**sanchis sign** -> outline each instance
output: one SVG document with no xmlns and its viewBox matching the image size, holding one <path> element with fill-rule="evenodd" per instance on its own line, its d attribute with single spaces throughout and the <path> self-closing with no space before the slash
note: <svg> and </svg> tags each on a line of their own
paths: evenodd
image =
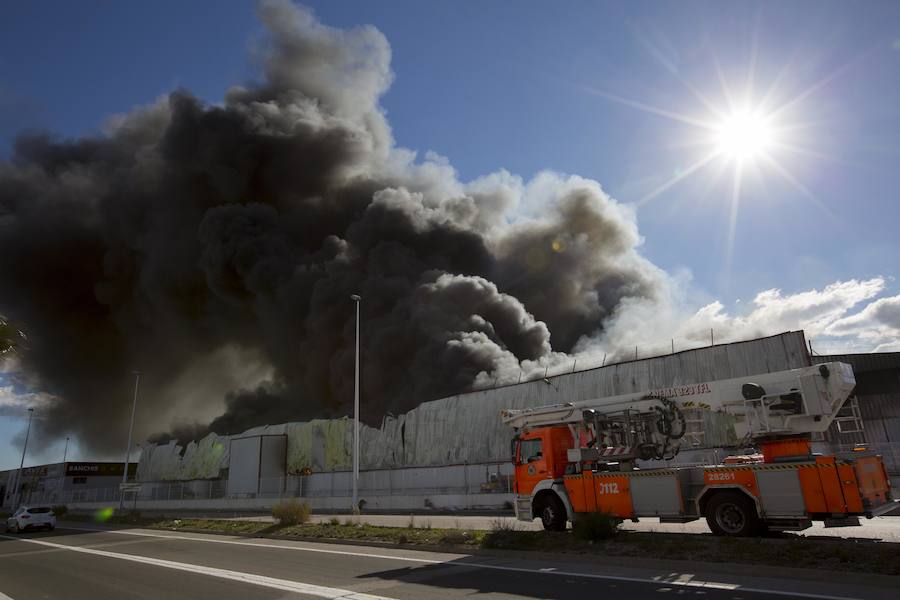
<svg viewBox="0 0 900 600">
<path fill-rule="evenodd" d="M 122 463 L 85 463 L 68 463 L 66 466 L 66 476 L 113 476 L 122 477 L 124 470 Z M 133 475 L 136 471 L 136 464 L 130 462 L 129 467 L 129 475 Z"/>
</svg>

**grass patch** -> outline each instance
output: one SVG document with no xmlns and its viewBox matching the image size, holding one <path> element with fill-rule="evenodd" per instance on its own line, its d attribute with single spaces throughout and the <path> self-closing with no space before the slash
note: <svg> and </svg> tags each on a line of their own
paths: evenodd
<svg viewBox="0 0 900 600">
<path fill-rule="evenodd" d="M 213 533 L 220 533 L 233 534 L 237 533 L 248 534 L 254 534 L 270 532 L 279 528 L 268 522 L 236 520 L 198 519 L 158 519 L 146 524 L 150 528 L 176 530 L 185 529 L 207 531 Z"/>
<path fill-rule="evenodd" d="M 189 519 L 172 519 L 158 520 L 145 524 L 151 528 L 178 530 L 198 530 L 222 533 L 275 533 L 279 535 L 318 539 L 374 541 L 403 544 L 442 545 L 456 545 L 479 546 L 483 542 L 486 532 L 451 529 L 394 527 L 380 527 L 359 523 L 354 523 L 348 520 L 343 523 L 334 518 L 324 523 L 308 523 L 289 526 L 262 522 Z"/>
<path fill-rule="evenodd" d="M 282 528 L 278 531 L 279 535 L 284 535 L 323 539 L 345 539 L 363 541 L 374 541 L 401 544 L 480 546 L 485 536 L 485 532 L 450 529 L 395 527 L 379 527 L 361 523 L 357 524 L 349 523 L 340 524 L 322 523 L 309 523 L 304 525 Z"/>
<path fill-rule="evenodd" d="M 72 513 L 68 512 L 58 520 L 82 522 L 88 522 L 101 524 L 143 525 L 154 521 L 154 519 L 146 518 L 141 516 L 140 512 L 130 512 L 118 514 L 111 508 L 106 509 L 100 509 L 91 513 Z"/>
</svg>

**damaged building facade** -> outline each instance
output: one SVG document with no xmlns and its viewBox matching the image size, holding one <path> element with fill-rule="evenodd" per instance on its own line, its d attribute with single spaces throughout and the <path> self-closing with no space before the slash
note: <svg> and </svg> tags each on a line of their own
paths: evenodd
<svg viewBox="0 0 900 600">
<path fill-rule="evenodd" d="M 385 417 L 379 429 L 361 425 L 360 446 L 360 488 L 370 507 L 392 508 L 398 494 L 417 498 L 401 508 L 425 508 L 430 496 L 441 496 L 455 507 L 492 506 L 499 501 L 492 493 L 509 493 L 511 431 L 502 424 L 498 415 L 503 408 L 522 408 L 679 386 L 801 367 L 838 359 L 852 364 L 858 373 L 860 395 L 845 408 L 845 415 L 815 442 L 820 450 L 837 450 L 868 442 L 883 453 L 892 473 L 900 470 L 894 449 L 900 441 L 896 412 L 900 402 L 900 354 L 810 356 L 803 332 L 791 332 L 770 337 L 702 348 L 559 375 L 513 385 L 461 394 L 425 403 L 399 417 Z M 344 418 L 256 427 L 236 436 L 209 435 L 183 447 L 174 442 L 144 447 L 138 470 L 139 480 L 196 488 L 187 495 L 209 493 L 234 498 L 290 494 L 334 504 L 349 493 L 352 458 L 352 420 Z M 688 436 L 673 464 L 716 461 L 738 443 L 726 415 L 685 401 L 685 414 L 689 424 Z M 264 451 L 273 438 L 279 438 L 278 451 Z"/>
</svg>

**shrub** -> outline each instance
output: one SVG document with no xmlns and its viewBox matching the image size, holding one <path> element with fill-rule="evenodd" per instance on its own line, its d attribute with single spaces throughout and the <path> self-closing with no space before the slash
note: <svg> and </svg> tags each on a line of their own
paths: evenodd
<svg viewBox="0 0 900 600">
<path fill-rule="evenodd" d="M 613 516 L 603 513 L 586 513 L 578 516 L 573 525 L 573 534 L 578 539 L 591 542 L 608 539 L 615 535 L 619 524 L 619 520 Z"/>
<path fill-rule="evenodd" d="M 490 532 L 485 536 L 483 546 L 490 548 L 509 548 L 514 547 L 521 542 L 521 533 L 516 522 L 505 519 L 501 517 L 496 517 L 490 521 Z"/>
<path fill-rule="evenodd" d="M 273 506 L 272 513 L 273 517 L 277 520 L 280 525 L 290 526 L 308 522 L 311 513 L 311 509 L 308 503 L 302 502 L 295 499 L 287 499 L 279 502 Z"/>
<path fill-rule="evenodd" d="M 490 531 L 495 532 L 493 533 L 516 531 L 519 529 L 516 521 L 500 517 L 496 517 L 490 521 Z"/>
<path fill-rule="evenodd" d="M 336 517 L 331 517 L 328 522 L 329 525 L 334 526 L 339 526 L 340 524 L 340 520 Z"/>
<path fill-rule="evenodd" d="M 52 506 L 52 511 L 54 515 L 58 518 L 62 518 L 68 513 L 68 509 L 66 505 L 62 504 L 58 505 Z"/>
</svg>

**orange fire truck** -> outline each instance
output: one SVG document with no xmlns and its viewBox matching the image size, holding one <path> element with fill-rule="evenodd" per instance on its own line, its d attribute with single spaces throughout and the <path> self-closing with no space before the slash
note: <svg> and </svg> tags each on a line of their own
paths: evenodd
<svg viewBox="0 0 900 600">
<path fill-rule="evenodd" d="M 516 517 L 527 522 L 540 517 L 546 530 L 562 530 L 584 513 L 603 512 L 622 520 L 656 516 L 663 522 L 688 522 L 704 517 L 715 535 L 756 536 L 768 529 L 801 530 L 822 519 L 829 526 L 858 525 L 858 516 L 873 517 L 894 509 L 890 480 L 880 457 L 861 448 L 844 455 L 819 455 L 811 452 L 811 433 L 824 432 L 855 389 L 855 378 L 850 365 L 834 362 L 803 368 L 529 409 L 503 410 L 502 421 L 514 428 Z M 656 464 L 671 464 L 688 429 L 684 408 L 688 405 L 719 413 L 719 421 L 732 428 L 737 447 L 759 447 L 761 455 L 700 466 L 652 467 Z"/>
</svg>

